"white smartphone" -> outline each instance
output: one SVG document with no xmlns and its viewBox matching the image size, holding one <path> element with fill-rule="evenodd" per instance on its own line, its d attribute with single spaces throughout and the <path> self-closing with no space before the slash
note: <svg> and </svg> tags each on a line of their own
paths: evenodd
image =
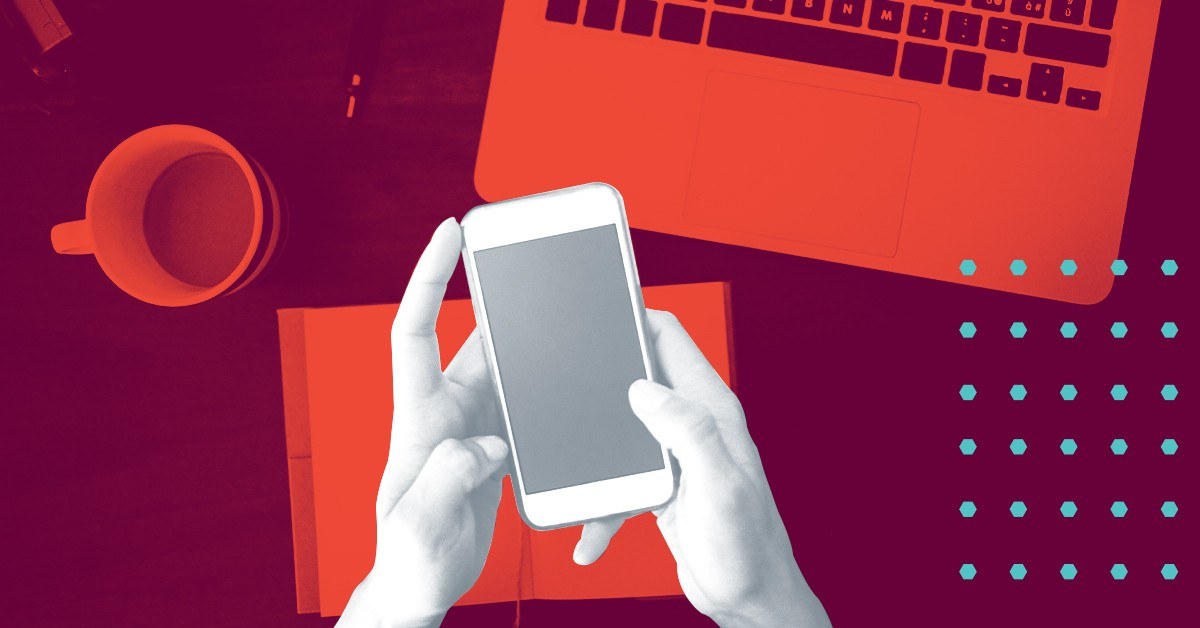
<svg viewBox="0 0 1200 628">
<path fill-rule="evenodd" d="M 474 309 L 512 447 L 515 471 L 514 488 L 521 516 L 534 529 L 552 529 L 620 513 L 633 513 L 653 509 L 671 500 L 675 487 L 668 453 L 631 411 L 626 391 L 636 379 L 655 379 L 646 337 L 645 312 L 622 199 L 612 186 L 597 183 L 476 207 L 463 218 L 464 258 Z"/>
</svg>

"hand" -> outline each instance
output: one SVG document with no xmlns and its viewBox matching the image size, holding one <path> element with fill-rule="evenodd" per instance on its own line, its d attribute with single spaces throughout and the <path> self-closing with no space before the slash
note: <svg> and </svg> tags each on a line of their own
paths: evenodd
<svg viewBox="0 0 1200 628">
<path fill-rule="evenodd" d="M 389 453 L 376 503 L 377 539 L 375 566 L 353 594 L 338 624 L 342 626 L 436 626 L 447 611 L 477 580 L 489 550 L 499 501 L 500 480 L 510 469 L 505 430 L 478 333 L 472 333 L 444 373 L 440 371 L 440 357 L 435 324 L 448 281 L 458 262 L 462 243 L 461 229 L 452 218 L 442 223 L 416 265 L 394 321 L 391 335 L 394 413 Z M 586 524 L 583 533 L 593 536 L 595 524 Z"/>
<path fill-rule="evenodd" d="M 395 318 L 391 333 L 394 411 L 389 453 L 376 502 L 377 544 L 374 568 L 354 592 L 338 626 L 437 626 L 448 609 L 474 584 L 482 569 L 491 541 L 508 452 L 502 422 L 478 334 L 472 334 L 443 374 L 440 368 L 439 347 L 434 327 L 448 281 L 456 265 L 461 249 L 461 230 L 453 218 L 441 223 L 415 268 Z"/>
<path fill-rule="evenodd" d="M 678 565 L 678 575 L 685 595 L 694 606 L 723 626 L 830 626 L 826 612 L 805 581 L 793 556 L 791 544 L 771 493 L 758 453 L 749 435 L 740 403 L 709 364 L 674 316 L 664 312 L 647 311 L 650 339 L 665 385 L 642 380 L 634 383 L 629 389 L 630 406 L 652 434 L 669 449 L 680 466 L 679 487 L 675 499 L 657 513 L 659 528 Z M 598 557 L 621 524 L 620 518 L 596 522 L 584 533 L 574 555 L 577 562 L 587 565 Z"/>
</svg>

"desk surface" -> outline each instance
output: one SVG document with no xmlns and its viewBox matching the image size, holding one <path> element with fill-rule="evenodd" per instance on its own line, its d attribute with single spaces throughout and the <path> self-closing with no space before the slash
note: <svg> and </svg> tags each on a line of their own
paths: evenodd
<svg viewBox="0 0 1200 628">
<path fill-rule="evenodd" d="M 377 81 L 363 118 L 347 125 L 340 82 L 353 13 L 341 2 L 207 2 L 186 11 L 144 1 L 115 7 L 62 0 L 63 13 L 86 16 L 89 55 L 77 104 L 42 113 L 0 94 L 0 209 L 2 213 L 5 437 L 0 440 L 0 497 L 5 505 L 0 622 L 10 625 L 325 626 L 333 620 L 295 615 L 275 308 L 398 301 L 413 262 L 438 221 L 476 205 L 472 173 L 500 10 L 499 1 L 395 3 L 384 24 Z M 1169 468 L 1149 451 L 1168 431 L 1186 445 L 1200 430 L 1182 418 L 1190 398 L 1181 364 L 1196 308 L 1195 130 L 1195 2 L 1165 3 L 1122 252 L 1133 269 L 1104 304 L 1084 308 L 645 232 L 633 235 L 644 284 L 731 281 L 737 384 L 802 567 L 839 626 L 887 625 L 900 617 L 982 625 L 1072 621 L 1094 625 L 1157 625 L 1185 611 L 1200 556 L 1179 527 L 1147 515 L 1161 492 L 1195 505 L 1194 457 Z M 81 216 L 90 175 L 110 148 L 138 129 L 171 121 L 212 128 L 261 161 L 288 196 L 290 229 L 277 263 L 247 290 L 207 304 L 179 310 L 148 307 L 116 290 L 90 259 L 54 256 L 48 243 L 50 225 Z M 520 612 L 524 626 L 605 625 L 637 619 L 705 626 L 683 599 L 525 603 Z M 954 444 L 971 434 L 993 452 L 1020 431 L 1045 453 L 1067 426 L 1092 453 L 1118 433 L 1134 444 L 1126 468 L 1083 455 L 1075 471 L 1044 453 L 1024 466 L 982 455 L 986 471 L 965 466 Z M 997 400 L 1021 372 L 1036 394 L 1048 396 L 1062 368 L 1092 389 L 1121 376 L 1138 392 L 1117 415 L 1092 394 L 1071 417 L 1030 401 L 1019 414 Z M 1126 489 L 1139 510 L 1118 528 L 1092 511 L 1073 530 L 1031 515 L 1026 527 L 994 514 L 1019 494 L 1046 514 L 1072 487 L 1098 502 Z M 511 604 L 455 609 L 446 625 L 509 625 L 515 609 Z M 1052 341 L 1062 319 L 1093 332 L 1069 355 Z M 1184 393 L 1176 406 L 1152 405 L 1150 386 L 1175 374 Z M 966 370 L 989 395 L 969 414 L 955 400 Z M 1126 320 L 1138 334 L 1116 355 L 1102 332 L 1112 320 Z M 1068 595 L 1050 568 L 1075 556 L 1083 575 Z M 1033 329 L 1022 357 L 1000 338 L 1015 319 Z M 965 527 L 955 508 L 969 492 L 992 513 Z M 1176 320 L 1184 331 L 1168 351 L 1150 340 L 1161 320 Z M 1123 558 L 1135 575 L 1119 590 L 1097 573 Z M 957 564 L 971 560 L 991 570 L 971 588 L 957 579 Z M 999 573 L 1023 559 L 1034 573 L 1020 590 Z M 1169 557 L 1184 571 L 1173 587 L 1148 572 Z M 966 350 L 956 328 L 972 319 L 988 334 Z M 1185 268 L 1172 284 L 1151 269 L 1168 256 Z M 460 271 L 449 296 L 468 296 Z"/>
</svg>

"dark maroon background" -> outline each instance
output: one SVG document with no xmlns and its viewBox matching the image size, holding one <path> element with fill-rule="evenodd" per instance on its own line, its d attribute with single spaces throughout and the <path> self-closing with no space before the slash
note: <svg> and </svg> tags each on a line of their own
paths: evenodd
<svg viewBox="0 0 1200 628">
<path fill-rule="evenodd" d="M 171 3 L 61 0 L 87 54 L 77 60 L 78 100 L 42 113 L 0 92 L 0 247 L 3 263 L 3 399 L 0 625 L 328 626 L 333 620 L 295 614 L 275 308 L 397 301 L 413 262 L 436 223 L 476 205 L 472 174 L 501 2 L 398 2 L 384 21 L 376 88 L 361 120 L 345 123 L 340 81 L 353 14 L 345 2 Z M 1196 322 L 1196 37 L 1197 3 L 1169 0 L 1163 11 L 1122 253 L 1132 267 L 1105 303 L 1075 306 L 650 233 L 634 234 L 644 284 L 731 281 L 738 387 L 801 566 L 838 626 L 919 625 L 1161 625 L 1197 615 L 1196 483 L 1195 358 L 1189 351 Z M 47 237 L 53 223 L 81 217 L 90 176 L 109 149 L 142 127 L 178 122 L 211 128 L 262 161 L 290 199 L 291 234 L 274 267 L 249 290 L 186 310 L 150 307 L 119 292 L 90 259 L 54 256 Z M 521 623 L 532 626 L 657 622 L 705 625 L 684 599 L 524 603 Z M 509 625 L 513 604 L 453 609 L 447 625 Z M 1046 166 L 1031 156 L 1028 164 L 986 164 L 999 177 Z M 1054 330 L 1068 318 L 1081 327 L 1079 339 L 1064 342 Z M 1080 400 L 1066 405 L 1054 392 L 1067 381 L 1080 387 Z M 1130 337 L 1116 342 L 1104 331 L 1114 319 L 1129 323 Z M 1114 404 L 1104 393 L 1118 381 L 1131 388 L 1129 401 Z M 1023 459 L 1008 455 L 1005 443 L 1019 435 L 1031 444 Z M 1180 400 L 1165 404 L 1155 391 L 1168 381 L 1181 387 Z M 1105 447 L 1115 435 L 1129 440 L 1130 453 L 1117 459 Z M 1156 449 L 1165 435 L 1180 440 L 1181 452 L 1169 459 Z M 973 459 L 960 456 L 955 444 L 969 435 L 981 445 Z M 1027 322 L 1029 337 L 1015 342 L 1004 331 L 1014 319 Z M 1167 342 L 1156 330 L 1164 319 L 1180 324 L 1180 338 Z M 1063 436 L 1079 441 L 1079 454 L 1065 459 L 1055 448 Z M 1129 564 L 1129 579 L 1115 583 L 1105 572 L 1114 561 Z M 1066 498 L 1081 506 L 1076 520 L 1063 520 L 1055 509 Z M 1156 268 L 1168 256 L 1181 262 L 1180 275 L 1166 279 Z M 955 391 L 969 381 L 981 390 L 977 402 L 960 402 Z M 1113 499 L 1126 500 L 1132 512 L 1118 521 L 1105 511 Z M 957 579 L 959 563 L 974 562 L 981 573 L 973 583 Z M 1030 388 L 1028 401 L 1009 402 L 1004 393 L 1015 382 Z M 1181 504 L 1179 517 L 1167 521 L 1156 510 L 1165 498 Z M 980 335 L 969 343 L 956 335 L 963 319 L 976 322 Z M 975 520 L 962 520 L 955 509 L 966 498 L 981 507 Z M 1013 499 L 1026 500 L 1031 513 L 1016 521 L 1005 510 Z M 1180 565 L 1179 580 L 1166 583 L 1157 573 L 1164 561 Z M 1007 579 L 1012 562 L 1025 562 L 1031 573 L 1023 583 Z M 1081 572 L 1076 582 L 1062 582 L 1056 570 L 1073 561 Z M 460 275 L 450 296 L 468 296 Z M 1003 272 L 996 260 L 982 260 L 986 272 Z"/>
</svg>

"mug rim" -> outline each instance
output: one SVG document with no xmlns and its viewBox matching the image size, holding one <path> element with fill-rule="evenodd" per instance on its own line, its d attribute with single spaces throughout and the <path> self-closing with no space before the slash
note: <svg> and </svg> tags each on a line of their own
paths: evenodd
<svg viewBox="0 0 1200 628">
<path fill-rule="evenodd" d="M 251 192 L 253 222 L 249 241 L 239 263 L 219 282 L 209 287 L 197 286 L 202 289 L 187 295 L 164 298 L 153 297 L 142 293 L 115 268 L 108 263 L 103 248 L 95 245 L 92 253 L 106 276 L 123 291 L 144 302 L 162 306 L 184 306 L 197 304 L 218 296 L 231 288 L 249 269 L 259 248 L 263 233 L 265 211 L 261 186 L 253 168 L 247 158 L 229 142 L 215 133 L 196 126 L 179 124 L 169 124 L 147 128 L 128 137 L 111 150 L 101 163 L 90 184 L 85 207 L 85 217 L 90 227 L 95 219 L 94 210 L 97 183 L 119 154 L 130 149 L 135 144 L 158 139 L 161 135 L 170 134 L 169 141 L 196 142 L 207 145 L 230 158 L 238 165 Z"/>
</svg>

